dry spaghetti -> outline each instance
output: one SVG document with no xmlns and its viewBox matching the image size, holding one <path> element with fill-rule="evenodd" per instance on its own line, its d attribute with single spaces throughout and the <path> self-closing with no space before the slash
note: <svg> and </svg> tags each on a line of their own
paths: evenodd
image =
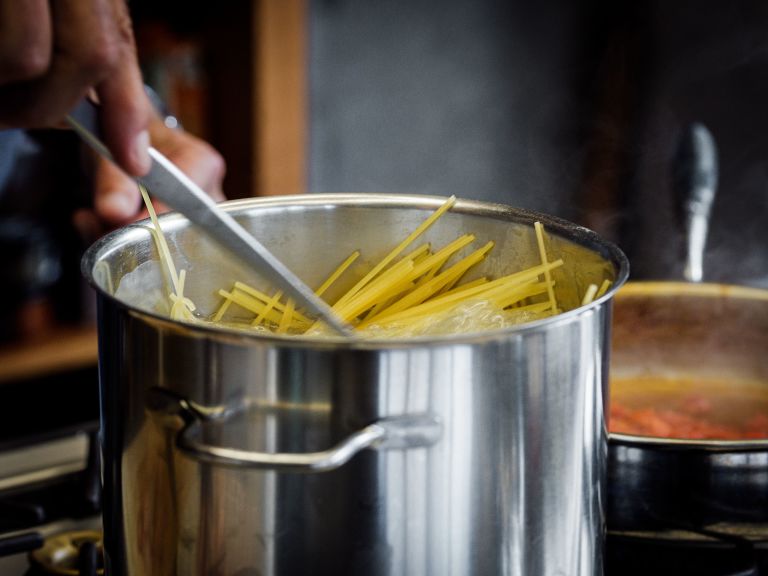
<svg viewBox="0 0 768 576">
<path fill-rule="evenodd" d="M 544 227 L 537 221 L 534 226 L 540 264 L 496 278 L 482 277 L 464 281 L 469 272 L 478 268 L 495 246 L 492 241 L 473 249 L 475 234 L 464 234 L 444 246 L 435 249 L 429 244 L 411 246 L 456 203 L 455 197 L 450 197 L 402 241 L 330 305 L 334 312 L 363 336 L 382 337 L 400 337 L 461 331 L 473 331 L 505 326 L 562 313 L 557 300 L 552 271 L 565 265 L 562 258 L 550 258 Z M 244 329 L 292 335 L 325 335 L 324 327 L 296 309 L 294 302 L 280 291 L 269 294 L 242 282 L 218 289 L 221 302 L 217 310 L 208 318 L 197 315 L 194 303 L 184 295 L 185 284 L 189 282 L 185 270 L 176 271 L 167 243 L 147 192 L 141 189 L 154 227 L 153 234 L 162 267 L 170 280 L 167 294 L 171 318 L 176 320 L 202 322 Z M 353 263 L 362 255 L 356 250 L 344 259 L 314 291 L 322 297 L 331 287 L 341 282 Z M 600 286 L 590 284 L 580 301 L 584 306 L 607 291 L 611 281 L 607 280 Z"/>
</svg>

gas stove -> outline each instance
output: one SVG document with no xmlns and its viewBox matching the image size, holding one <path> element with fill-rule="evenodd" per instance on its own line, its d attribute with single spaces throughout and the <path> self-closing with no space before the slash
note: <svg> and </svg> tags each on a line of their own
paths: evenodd
<svg viewBox="0 0 768 576">
<path fill-rule="evenodd" d="M 53 574 L 79 576 L 94 576 L 103 574 L 103 559 L 102 536 L 99 519 L 95 518 L 89 522 L 61 522 L 39 527 L 34 531 L 11 536 L 4 536 L 0 553 L 8 554 L 0 559 L 0 572 L 5 576 L 43 576 Z"/>
<path fill-rule="evenodd" d="M 0 425 L 0 575 L 5 576 L 36 576 L 46 574 L 97 574 L 100 563 L 101 531 L 101 495 L 98 438 L 98 404 L 96 367 L 90 367 L 62 374 L 0 386 L 0 406 L 15 406 L 5 414 Z"/>
<path fill-rule="evenodd" d="M 53 438 L 40 438 L 36 443 L 7 449 L 0 453 L 0 572 L 3 576 L 41 576 L 47 574 L 96 575 L 101 565 L 101 536 L 99 467 L 96 428 L 88 426 Z"/>
<path fill-rule="evenodd" d="M 16 391 L 7 386 L 0 387 L 0 394 L 15 394 L 17 410 L 1 423 L 0 452 L 0 576 L 41 576 L 47 574 L 101 574 L 100 466 L 98 458 L 98 414 L 96 368 L 75 372 L 49 381 L 22 383 Z M 612 526 L 609 515 L 605 568 L 606 576 L 666 575 L 725 576 L 768 576 L 768 526 L 759 524 L 710 524 L 706 527 L 657 524 L 648 528 Z M 34 402 L 35 397 L 46 398 L 47 414 L 35 414 L 43 402 Z"/>
</svg>

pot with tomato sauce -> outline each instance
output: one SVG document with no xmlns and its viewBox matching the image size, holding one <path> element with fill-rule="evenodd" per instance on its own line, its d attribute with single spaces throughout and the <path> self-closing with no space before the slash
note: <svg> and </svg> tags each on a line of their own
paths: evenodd
<svg viewBox="0 0 768 576">
<path fill-rule="evenodd" d="M 735 441 L 768 439 L 768 387 L 765 383 L 688 377 L 683 376 L 675 377 L 639 376 L 626 378 L 617 378 L 612 383 L 612 401 L 610 407 L 610 430 L 618 434 L 648 437 L 673 438 L 688 440 L 712 440 Z"/>
<path fill-rule="evenodd" d="M 637 530 L 714 529 L 718 531 L 768 525 L 768 291 L 724 285 L 659 282 L 628 283 L 615 297 L 610 382 L 608 526 L 614 531 Z"/>
</svg>

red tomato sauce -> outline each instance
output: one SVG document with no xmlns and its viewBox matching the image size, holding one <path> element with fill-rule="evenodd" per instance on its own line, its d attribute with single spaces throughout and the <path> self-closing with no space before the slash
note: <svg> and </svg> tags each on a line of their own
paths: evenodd
<svg viewBox="0 0 768 576">
<path fill-rule="evenodd" d="M 745 386 L 743 390 L 738 386 L 721 382 L 717 383 L 685 382 L 678 380 L 656 380 L 645 378 L 612 382 L 609 430 L 616 433 L 664 438 L 718 440 L 737 440 L 768 439 L 768 386 Z"/>
</svg>

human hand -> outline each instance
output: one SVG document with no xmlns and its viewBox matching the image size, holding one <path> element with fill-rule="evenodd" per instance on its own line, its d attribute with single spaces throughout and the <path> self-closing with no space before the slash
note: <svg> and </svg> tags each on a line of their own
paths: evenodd
<svg viewBox="0 0 768 576">
<path fill-rule="evenodd" d="M 119 165 L 131 175 L 138 176 L 146 173 L 151 164 L 147 151 L 150 139 L 148 129 L 152 113 L 151 105 L 145 93 L 137 60 L 132 28 L 125 0 L 23 0 L 0 0 L 0 128 L 33 128 L 50 127 L 60 123 L 77 102 L 92 89 L 101 104 L 100 123 L 104 140 Z"/>
<path fill-rule="evenodd" d="M 152 146 L 162 153 L 215 200 L 223 200 L 222 183 L 225 172 L 224 161 L 218 152 L 205 142 L 182 130 L 174 130 L 167 127 L 159 117 L 153 116 L 149 128 Z M 103 223 L 113 226 L 118 226 L 146 216 L 136 182 L 113 164 L 99 156 L 95 161 L 93 180 L 94 192 L 94 211 Z M 156 208 L 160 211 L 164 208 L 156 202 Z"/>
</svg>

